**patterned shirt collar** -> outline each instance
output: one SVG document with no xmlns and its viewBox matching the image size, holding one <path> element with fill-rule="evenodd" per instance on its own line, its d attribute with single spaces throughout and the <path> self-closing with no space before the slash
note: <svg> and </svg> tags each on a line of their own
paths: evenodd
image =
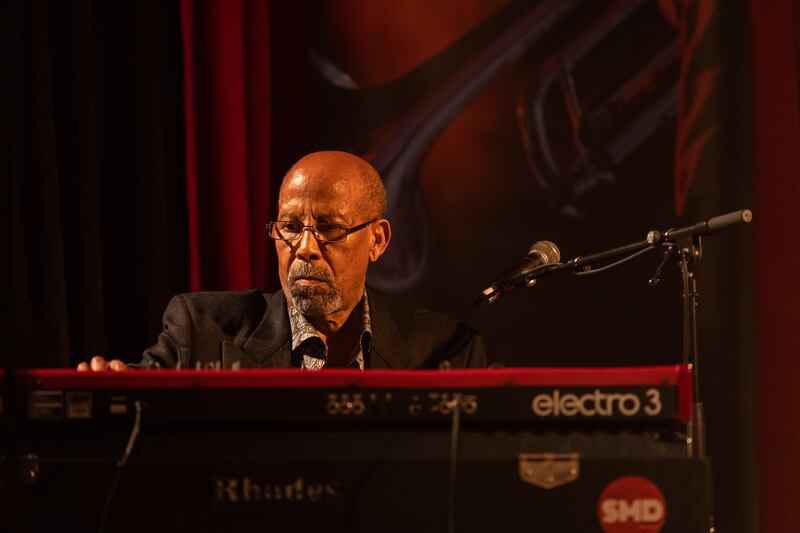
<svg viewBox="0 0 800 533">
<path fill-rule="evenodd" d="M 306 370 L 318 370 L 323 368 L 327 361 L 327 348 L 319 332 L 296 308 L 292 303 L 287 303 L 292 340 L 291 347 L 293 365 Z M 359 336 L 359 341 L 354 349 L 349 367 L 363 370 L 366 368 L 372 340 L 371 321 L 367 294 L 365 290 L 361 302 L 361 332 Z"/>
</svg>

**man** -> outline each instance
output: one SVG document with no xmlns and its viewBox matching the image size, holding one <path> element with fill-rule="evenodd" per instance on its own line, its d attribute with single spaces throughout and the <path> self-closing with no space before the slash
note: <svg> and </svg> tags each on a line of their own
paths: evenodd
<svg viewBox="0 0 800 533">
<path fill-rule="evenodd" d="M 156 345 L 144 351 L 140 368 L 183 368 L 210 365 L 224 367 L 278 368 L 293 367 L 314 370 L 333 367 L 354 368 L 435 368 L 447 360 L 454 367 L 475 367 L 487 364 L 482 340 L 472 329 L 439 314 L 394 306 L 364 287 L 368 265 L 378 260 L 389 245 L 391 234 L 390 222 L 382 216 L 386 206 L 385 191 L 377 171 L 367 162 L 349 153 L 328 151 L 312 153 L 299 160 L 287 173 L 280 189 L 277 220 L 268 224 L 269 235 L 275 240 L 282 291 L 268 295 L 258 291 L 192 293 L 173 297 L 163 317 L 164 328 Z M 78 370 L 124 370 L 129 367 L 119 359 L 108 362 L 100 356 L 79 365 Z"/>
</svg>

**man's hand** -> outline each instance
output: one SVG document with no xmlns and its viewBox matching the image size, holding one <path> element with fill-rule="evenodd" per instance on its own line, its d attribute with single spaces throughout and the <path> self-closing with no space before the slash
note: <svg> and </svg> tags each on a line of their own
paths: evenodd
<svg viewBox="0 0 800 533">
<path fill-rule="evenodd" d="M 108 370 L 115 371 L 121 371 L 128 370 L 128 366 L 120 360 L 116 359 L 107 362 L 103 356 L 94 356 L 89 363 L 81 362 L 77 367 L 77 371 L 104 371 Z"/>
</svg>

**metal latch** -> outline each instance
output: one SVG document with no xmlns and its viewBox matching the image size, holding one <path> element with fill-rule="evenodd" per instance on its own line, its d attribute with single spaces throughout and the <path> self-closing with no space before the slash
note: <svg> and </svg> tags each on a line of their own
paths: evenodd
<svg viewBox="0 0 800 533">
<path fill-rule="evenodd" d="M 577 480 L 580 474 L 580 453 L 549 453 L 527 454 L 519 454 L 519 475 L 521 480 L 545 489 L 552 489 Z"/>
</svg>

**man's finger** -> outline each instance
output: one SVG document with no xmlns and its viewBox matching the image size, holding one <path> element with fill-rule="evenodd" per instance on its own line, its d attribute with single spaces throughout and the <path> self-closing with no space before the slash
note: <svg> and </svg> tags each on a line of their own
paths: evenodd
<svg viewBox="0 0 800 533">
<path fill-rule="evenodd" d="M 77 369 L 79 371 L 89 371 L 90 369 L 89 364 L 85 362 L 82 362 L 78 364 Z"/>
<path fill-rule="evenodd" d="M 108 364 L 105 359 L 101 356 L 96 356 L 91 359 L 91 369 L 94 371 L 101 371 L 108 370 Z"/>
<path fill-rule="evenodd" d="M 112 371 L 124 371 L 128 369 L 128 368 L 126 364 L 120 360 L 116 359 L 109 362 L 108 365 Z"/>
</svg>

